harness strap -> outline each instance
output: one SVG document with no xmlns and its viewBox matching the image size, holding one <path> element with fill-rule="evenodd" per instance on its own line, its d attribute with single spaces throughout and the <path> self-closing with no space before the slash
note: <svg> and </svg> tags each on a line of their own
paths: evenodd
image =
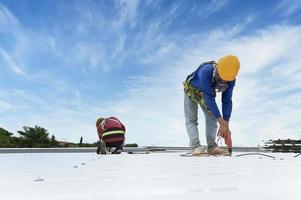
<svg viewBox="0 0 301 200">
<path fill-rule="evenodd" d="M 190 82 L 194 77 L 199 69 L 206 65 L 207 64 L 212 64 L 216 65 L 215 61 L 209 61 L 211 62 L 206 62 L 201 64 L 194 72 L 187 76 L 187 77 L 183 84 L 184 84 L 184 91 L 189 98 L 193 101 L 206 109 L 209 114 L 212 114 L 210 110 L 206 104 L 203 92 L 200 90 L 194 87 L 190 84 Z"/>
<path fill-rule="evenodd" d="M 204 95 L 201 91 L 194 87 L 187 81 L 185 81 L 184 84 L 184 91 L 187 95 L 188 96 L 196 103 L 200 104 L 202 107 L 204 103 Z"/>
<path fill-rule="evenodd" d="M 203 92 L 202 92 L 198 89 L 194 87 L 187 81 L 185 81 L 184 84 L 184 91 L 189 98 L 196 103 L 205 108 L 208 113 L 211 114 L 211 112 L 206 103 L 205 100 Z"/>
</svg>

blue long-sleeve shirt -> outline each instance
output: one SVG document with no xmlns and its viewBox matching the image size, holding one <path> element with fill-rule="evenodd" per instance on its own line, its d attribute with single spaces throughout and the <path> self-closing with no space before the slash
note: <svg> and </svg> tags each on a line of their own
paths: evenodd
<svg viewBox="0 0 301 200">
<path fill-rule="evenodd" d="M 221 116 L 221 115 L 215 100 L 215 90 L 216 82 L 212 82 L 212 80 L 214 68 L 213 64 L 209 63 L 205 65 L 201 68 L 199 68 L 195 75 L 191 80 L 190 83 L 196 88 L 201 90 L 204 94 L 204 96 L 206 104 L 215 117 L 216 118 L 222 117 Z M 232 108 L 232 97 L 233 89 L 235 85 L 235 80 L 231 81 L 227 81 L 228 85 L 227 90 L 222 93 L 222 107 L 223 119 L 227 121 L 229 121 L 231 116 Z"/>
</svg>

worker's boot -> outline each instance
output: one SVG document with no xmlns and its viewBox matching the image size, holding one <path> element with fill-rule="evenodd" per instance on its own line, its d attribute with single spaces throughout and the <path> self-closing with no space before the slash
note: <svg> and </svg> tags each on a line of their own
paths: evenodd
<svg viewBox="0 0 301 200">
<path fill-rule="evenodd" d="M 98 154 L 100 154 L 100 145 L 98 145 L 96 152 Z"/>
<path fill-rule="evenodd" d="M 214 155 L 227 156 L 229 155 L 229 152 L 226 150 L 224 150 L 220 148 L 217 146 L 215 147 L 209 148 L 208 150 L 208 154 Z"/>
<path fill-rule="evenodd" d="M 122 150 L 120 149 L 118 149 L 114 151 L 113 150 L 112 154 L 121 154 L 122 152 Z"/>
<path fill-rule="evenodd" d="M 196 155 L 205 154 L 207 153 L 203 148 L 202 146 L 197 146 L 199 147 L 194 148 L 191 153 L 192 155 Z"/>
</svg>

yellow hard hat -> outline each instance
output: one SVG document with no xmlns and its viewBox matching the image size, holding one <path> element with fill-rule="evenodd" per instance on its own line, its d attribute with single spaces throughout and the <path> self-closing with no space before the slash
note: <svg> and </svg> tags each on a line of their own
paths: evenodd
<svg viewBox="0 0 301 200">
<path fill-rule="evenodd" d="M 96 126 L 98 126 L 99 122 L 100 124 L 103 119 L 104 121 L 104 118 L 98 118 L 96 122 Z"/>
<path fill-rule="evenodd" d="M 236 77 L 239 71 L 240 67 L 240 63 L 238 57 L 233 55 L 226 55 L 228 56 L 223 57 L 218 60 L 217 66 L 217 70 L 220 77 L 222 79 L 226 81 L 233 81 Z"/>
</svg>

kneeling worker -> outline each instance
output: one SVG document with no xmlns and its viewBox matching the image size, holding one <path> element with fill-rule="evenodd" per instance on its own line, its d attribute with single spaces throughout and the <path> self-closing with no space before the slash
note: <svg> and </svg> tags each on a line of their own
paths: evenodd
<svg viewBox="0 0 301 200">
<path fill-rule="evenodd" d="M 115 117 L 110 117 L 108 118 L 98 118 L 96 122 L 97 134 L 98 132 L 99 140 L 99 144 L 97 150 L 97 154 L 101 153 L 102 154 L 112 153 L 113 154 L 117 154 L 121 153 L 124 144 L 125 138 L 125 126 Z M 114 151 L 110 152 L 112 148 L 115 148 Z"/>
<path fill-rule="evenodd" d="M 190 145 L 192 148 L 192 154 L 199 154 L 206 153 L 200 144 L 198 128 L 198 104 L 201 107 L 205 117 L 205 123 L 207 146 L 208 150 L 207 153 L 217 155 L 224 155 L 231 154 L 232 148 L 231 132 L 229 128 L 229 122 L 232 110 L 232 95 L 236 80 L 236 77 L 239 71 L 240 65 L 239 59 L 235 56 L 229 55 L 219 59 L 217 63 L 213 61 L 203 63 L 192 73 L 187 77 L 184 83 L 185 88 L 184 107 L 186 128 L 190 141 Z M 224 138 L 228 148 L 229 152 L 218 147 L 216 142 L 217 128 L 218 128 L 217 123 L 219 123 L 219 127 L 218 134 Z M 215 100 L 216 92 L 222 92 L 222 116 L 219 110 Z"/>
</svg>

